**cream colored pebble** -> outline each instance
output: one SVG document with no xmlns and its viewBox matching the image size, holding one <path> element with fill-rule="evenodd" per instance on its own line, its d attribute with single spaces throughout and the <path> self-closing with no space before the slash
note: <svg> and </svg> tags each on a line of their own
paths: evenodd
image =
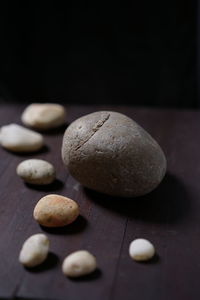
<svg viewBox="0 0 200 300">
<path fill-rule="evenodd" d="M 26 182 L 31 184 L 44 185 L 52 183 L 54 181 L 56 174 L 54 166 L 48 162 L 44 160 L 38 159 L 29 159 L 21 162 L 17 167 L 16 171 L 18 176 L 19 176 Z"/>
<path fill-rule="evenodd" d="M 42 135 L 24 127 L 13 123 L 5 126 L 2 126 L 0 132 L 0 140 L 2 147 L 6 148 L 8 150 L 16 152 L 33 152 L 38 150 L 43 146 L 44 142 Z"/>
<path fill-rule="evenodd" d="M 136 239 L 132 241 L 129 247 L 129 253 L 132 259 L 136 260 L 137 261 L 145 261 L 150 259 L 154 256 L 155 252 L 155 249 L 152 243 L 149 241 L 145 239 Z"/>
<path fill-rule="evenodd" d="M 64 124 L 66 115 L 65 108 L 61 105 L 57 104 L 43 103 L 33 103 L 28 106 L 24 111 L 22 115 L 21 119 L 24 124 L 33 128 L 42 130 L 54 128 Z"/>
<path fill-rule="evenodd" d="M 54 194 L 50 194 L 40 199 L 36 205 L 34 209 L 33 215 L 35 220 L 41 225 L 48 227 L 59 227 L 67 225 L 71 223 L 78 217 L 79 213 L 79 207 L 77 203 L 73 200 L 69 198 L 62 196 Z"/>
<path fill-rule="evenodd" d="M 20 252 L 19 259 L 20 263 L 27 267 L 34 267 L 42 263 L 47 257 L 49 249 L 49 241 L 46 235 L 39 233 L 40 234 L 35 234 L 29 237 L 24 243 Z"/>
<path fill-rule="evenodd" d="M 75 252 L 74 252 L 66 257 L 63 262 L 62 267 L 63 274 L 70 277 L 77 277 L 89 274 L 95 270 L 97 266 L 96 258 L 90 253 L 88 251 L 84 250 L 80 250 Z"/>
</svg>

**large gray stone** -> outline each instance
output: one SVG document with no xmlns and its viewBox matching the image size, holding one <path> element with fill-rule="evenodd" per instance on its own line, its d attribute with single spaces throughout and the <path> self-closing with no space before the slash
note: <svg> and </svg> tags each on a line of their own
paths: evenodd
<svg viewBox="0 0 200 300">
<path fill-rule="evenodd" d="M 162 150 L 156 141 L 141 127 L 131 119 L 124 115 L 116 112 L 108 111 L 98 111 L 80 118 L 75 121 L 66 129 L 63 140 L 62 151 L 63 162 L 67 167 L 72 176 L 76 179 L 83 185 L 94 190 L 114 196 L 131 197 L 140 196 L 150 192 L 157 187 L 163 178 L 166 172 L 166 159 Z"/>
</svg>

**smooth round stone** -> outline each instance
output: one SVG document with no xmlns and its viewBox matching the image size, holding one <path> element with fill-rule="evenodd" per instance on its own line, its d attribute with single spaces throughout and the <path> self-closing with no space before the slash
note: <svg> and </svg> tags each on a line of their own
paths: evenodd
<svg viewBox="0 0 200 300">
<path fill-rule="evenodd" d="M 120 113 L 109 111 L 98 111 L 82 117 L 74 121 L 66 130 L 63 138 L 62 151 L 62 157 L 64 163 L 73 177 L 86 187 L 112 196 L 131 197 L 141 196 L 150 192 L 156 188 L 162 180 L 166 172 L 166 159 L 162 150 L 156 141 L 140 126 L 134 121 L 128 117 Z"/>
<path fill-rule="evenodd" d="M 44 234 L 38 233 L 40 234 L 35 234 L 29 237 L 24 243 L 20 252 L 19 259 L 20 263 L 27 267 L 34 267 L 39 265 L 43 262 L 44 262 L 48 255 L 49 247 L 49 241 L 46 235 Z"/>
<path fill-rule="evenodd" d="M 80 250 L 75 252 L 74 252 L 67 256 L 64 260 L 62 266 L 62 270 L 64 274 L 65 275 L 71 277 L 78 277 L 90 274 L 91 273 L 96 269 L 97 265 L 96 258 L 89 252 L 85 250 Z"/>
<path fill-rule="evenodd" d="M 33 215 L 35 220 L 41 225 L 48 227 L 61 227 L 69 224 L 73 222 L 78 217 L 79 213 L 79 207 L 77 203 L 73 200 L 69 198 L 63 196 L 52 194 L 44 197 L 39 200 L 34 209 Z"/>
<path fill-rule="evenodd" d="M 2 146 L 8 150 L 15 152 L 34 152 L 39 150 L 44 144 L 44 140 L 42 135 L 29 129 L 25 128 L 24 127 L 13 123 L 5 126 L 2 126 L 0 132 L 0 142 Z"/>
<path fill-rule="evenodd" d="M 49 184 L 53 182 L 55 180 L 56 174 L 54 166 L 48 162 L 44 160 L 38 159 L 29 159 L 22 162 L 18 165 L 16 170 L 17 174 L 18 175 L 26 182 L 30 184 L 43 185 Z"/>
<path fill-rule="evenodd" d="M 55 128 L 64 124 L 66 115 L 65 109 L 62 105 L 45 103 L 44 104 L 40 103 L 33 103 L 28 106 L 24 111 L 21 118 L 22 122 L 27 126 L 37 129 L 41 130 L 45 130 Z"/>
<path fill-rule="evenodd" d="M 150 259 L 154 256 L 155 252 L 155 249 L 152 243 L 149 241 L 145 239 L 137 239 L 133 241 L 132 241 L 129 247 L 129 254 L 131 258 L 137 261 L 146 261 Z"/>
</svg>

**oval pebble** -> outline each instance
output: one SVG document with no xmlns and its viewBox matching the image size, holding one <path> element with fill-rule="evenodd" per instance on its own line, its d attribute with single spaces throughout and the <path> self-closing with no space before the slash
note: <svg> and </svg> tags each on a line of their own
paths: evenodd
<svg viewBox="0 0 200 300">
<path fill-rule="evenodd" d="M 24 111 L 21 118 L 22 122 L 27 126 L 29 126 L 33 128 L 41 130 L 45 130 L 53 128 L 60 126 L 65 123 L 65 118 L 66 114 L 65 109 L 62 105 L 51 103 L 33 103 L 28 106 Z"/>
<path fill-rule="evenodd" d="M 29 159 L 24 161 L 23 161 L 18 165 L 16 170 L 17 174 L 18 175 L 26 182 L 30 184 L 43 185 L 49 184 L 53 182 L 55 179 L 56 174 L 54 166 L 48 162 L 44 160 L 38 159 Z"/>
<path fill-rule="evenodd" d="M 91 273 L 95 270 L 97 266 L 96 259 L 91 253 L 85 250 L 80 250 L 75 252 L 74 252 L 67 256 L 64 260 L 62 266 L 62 270 L 64 274 L 65 275 L 71 277 L 78 277 L 90 274 Z"/>
<path fill-rule="evenodd" d="M 129 247 L 129 254 L 131 258 L 137 261 L 146 261 L 150 259 L 154 256 L 155 252 L 155 249 L 152 243 L 149 241 L 145 239 L 136 239 L 132 241 Z"/>
<path fill-rule="evenodd" d="M 42 234 L 37 234 L 30 236 L 24 243 L 20 252 L 19 256 L 19 260 L 24 266 L 29 267 L 33 267 L 37 266 L 43 262 L 47 257 L 49 249 L 49 241 L 46 235 Z"/>
<path fill-rule="evenodd" d="M 63 196 L 52 194 L 44 197 L 39 200 L 34 209 L 33 215 L 35 220 L 41 225 L 48 227 L 59 227 L 67 225 L 71 223 L 78 217 L 79 213 L 79 207 L 77 203 L 73 200 L 69 198 Z"/>
<path fill-rule="evenodd" d="M 43 146 L 44 142 L 42 135 L 29 129 L 25 128 L 24 127 L 13 123 L 5 126 L 2 126 L 0 132 L 0 142 L 2 146 L 8 150 L 15 152 L 32 152 L 37 151 Z"/>
</svg>

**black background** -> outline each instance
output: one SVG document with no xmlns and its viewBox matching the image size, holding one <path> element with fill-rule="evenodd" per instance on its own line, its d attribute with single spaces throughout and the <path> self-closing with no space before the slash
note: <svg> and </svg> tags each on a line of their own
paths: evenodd
<svg viewBox="0 0 200 300">
<path fill-rule="evenodd" d="M 38 101 L 61 102 L 83 104 L 100 104 L 104 103 L 117 104 L 149 105 L 199 108 L 197 93 L 197 58 L 197 5 L 196 1 L 168 1 L 154 2 L 150 1 L 132 2 L 132 5 L 127 6 L 117 3 L 109 6 L 101 2 L 85 5 L 75 2 L 70 6 L 66 7 L 61 1 L 10 1 L 0 4 L 0 97 L 5 101 L 26 101 L 33 102 Z"/>
</svg>

